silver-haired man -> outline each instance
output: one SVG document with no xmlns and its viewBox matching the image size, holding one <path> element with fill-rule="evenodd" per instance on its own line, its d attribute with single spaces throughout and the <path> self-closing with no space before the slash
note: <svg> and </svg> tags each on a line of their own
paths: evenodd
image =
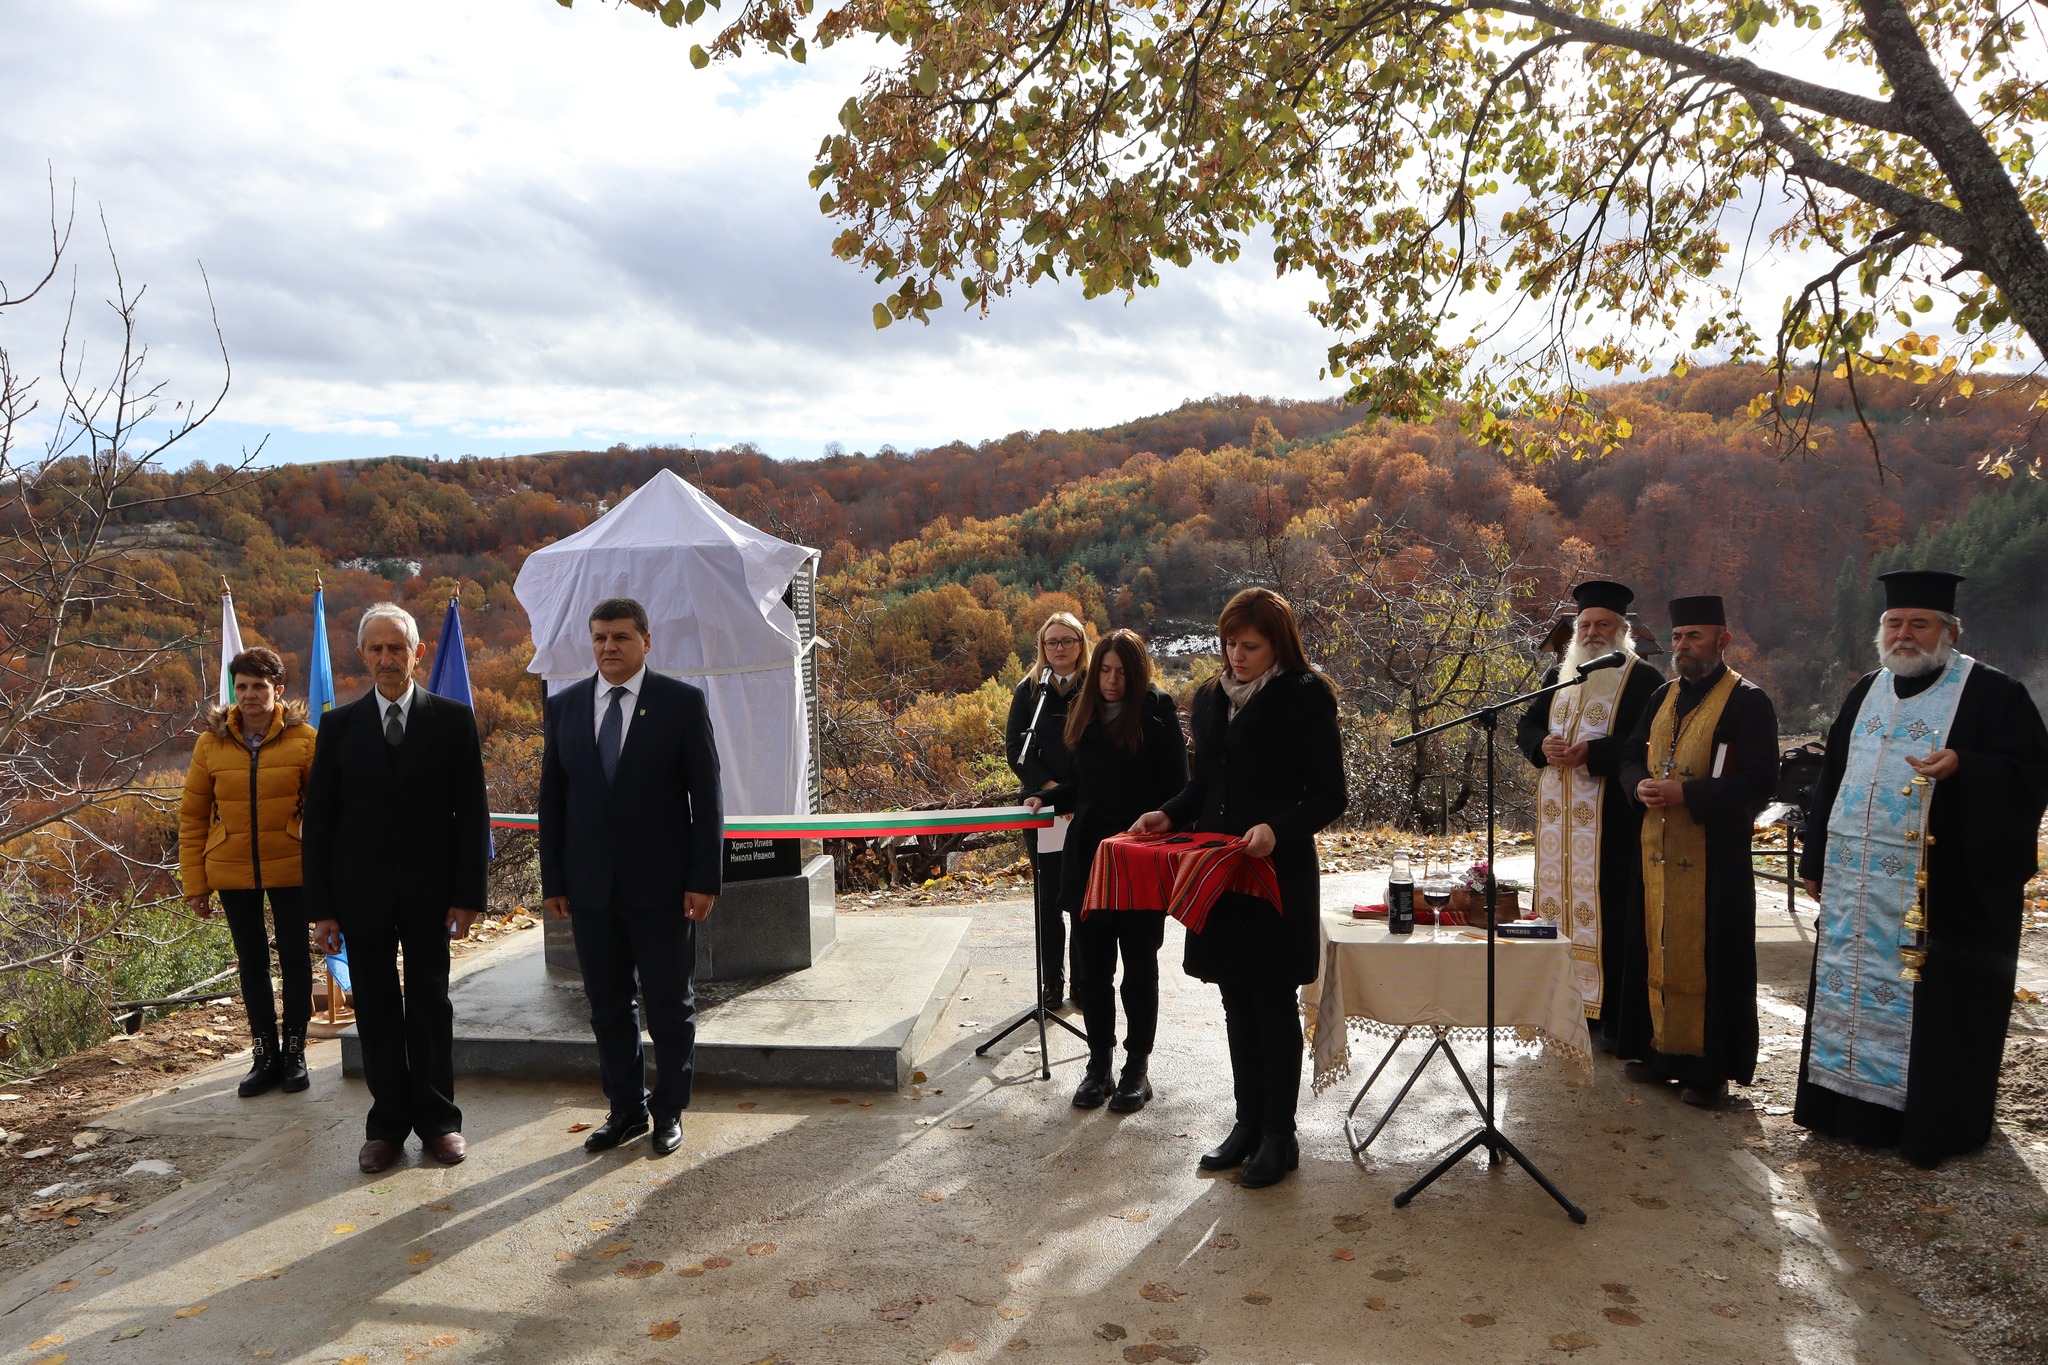
<svg viewBox="0 0 2048 1365">
<path fill-rule="evenodd" d="M 358 1168 L 369 1175 L 396 1163 L 409 1134 L 418 1133 L 426 1153 L 448 1166 L 465 1158 L 462 1117 L 453 1099 L 452 1010 L 448 997 L 449 941 L 466 937 L 486 903 L 488 811 L 478 733 L 471 708 L 421 689 L 412 679 L 422 652 L 417 624 L 408 611 L 384 602 L 367 609 L 358 626 L 358 652 L 375 685 L 365 696 L 327 713 L 320 728 L 303 811 L 305 904 L 319 943 L 330 952 L 346 933 L 366 1082 L 372 1099 Z M 402 984 L 397 964 L 401 947 L 406 961 Z"/>
<path fill-rule="evenodd" d="M 1958 574 L 1913 569 L 1883 574 L 1886 602 L 1876 643 L 1881 668 L 1854 684 L 1830 731 L 1825 766 L 1813 798 L 1800 875 L 1821 904 L 1808 1022 L 1794 1111 L 1796 1123 L 1837 1137 L 1898 1148 L 1909 1161 L 1926 1168 L 1988 1140 L 2015 982 L 2024 885 L 2036 870 L 2036 834 L 2048 796 L 2048 733 L 2024 684 L 1957 651 L 1962 620 L 1954 613 Z"/>
</svg>

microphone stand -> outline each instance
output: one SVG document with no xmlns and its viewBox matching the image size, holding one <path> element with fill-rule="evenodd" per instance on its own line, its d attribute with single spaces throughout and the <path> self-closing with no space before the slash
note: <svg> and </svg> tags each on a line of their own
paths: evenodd
<svg viewBox="0 0 2048 1365">
<path fill-rule="evenodd" d="M 1040 1042 L 1039 1048 L 1041 1080 L 1051 1079 L 1047 1027 L 1048 1021 L 1059 1025 L 1085 1041 L 1087 1035 L 1065 1018 L 1046 1007 L 1044 986 L 1043 926 L 1039 912 L 1039 853 L 1035 833 L 1031 842 L 1033 950 L 1034 970 L 1034 999 L 1032 1007 L 1009 1022 L 975 1049 L 975 1056 L 982 1056 L 1016 1029 L 1030 1022 L 1036 1021 Z M 1017 762 L 1020 767 L 1027 761 L 1037 736 L 1038 726 L 1045 704 L 1051 669 L 1043 670 L 1037 704 L 1020 746 Z"/>
<path fill-rule="evenodd" d="M 1427 736 L 1467 723 L 1476 725 L 1486 733 L 1487 885 L 1487 974 L 1486 1093 L 1483 1124 L 1417 1182 L 1393 1198 L 1396 1208 L 1405 1208 L 1417 1195 L 1482 1145 L 1488 1150 L 1490 1167 L 1498 1164 L 1504 1154 L 1522 1168 L 1578 1225 L 1587 1222 L 1587 1214 L 1575 1204 L 1507 1138 L 1497 1125 L 1495 1113 L 1494 1032 L 1496 1013 L 1496 914 L 1497 880 L 1494 867 L 1496 824 L 1496 730 L 1500 711 L 1583 683 L 1588 670 L 1584 666 L 1574 678 L 1539 688 L 1393 740 L 1392 747 L 1403 747 Z M 1618 652 L 1595 662 L 1602 667 L 1619 667 L 1624 660 Z"/>
</svg>

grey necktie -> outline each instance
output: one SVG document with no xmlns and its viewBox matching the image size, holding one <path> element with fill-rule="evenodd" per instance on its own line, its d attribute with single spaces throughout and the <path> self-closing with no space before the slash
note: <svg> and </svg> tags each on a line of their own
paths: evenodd
<svg viewBox="0 0 2048 1365">
<path fill-rule="evenodd" d="M 387 744 L 395 748 L 402 744 L 404 733 L 404 728 L 401 718 L 401 709 L 399 703 L 393 702 L 388 705 L 384 731 Z"/>
<path fill-rule="evenodd" d="M 608 784 L 612 781 L 618 763 L 621 747 L 623 726 L 621 704 L 627 690 L 622 686 L 612 686 L 609 692 L 609 703 L 600 725 L 597 738 L 597 746 L 602 769 Z"/>
</svg>

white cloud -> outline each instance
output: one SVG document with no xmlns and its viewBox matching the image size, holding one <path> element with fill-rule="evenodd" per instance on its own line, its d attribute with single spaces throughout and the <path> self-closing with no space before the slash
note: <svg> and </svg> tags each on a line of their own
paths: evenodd
<svg viewBox="0 0 2048 1365">
<path fill-rule="evenodd" d="M 653 440 L 754 441 L 776 454 L 814 454 L 829 439 L 868 449 L 1118 421 L 1216 391 L 1314 395 L 1326 339 L 1305 314 L 1306 281 L 1274 281 L 1254 248 L 1240 266 L 1178 272 L 1131 304 L 1081 300 L 1078 288 L 1041 288 L 998 306 L 988 320 L 954 311 L 932 326 L 871 327 L 876 288 L 828 253 L 832 230 L 805 181 L 814 149 L 876 51 L 846 43 L 800 67 L 762 61 L 692 72 L 685 37 L 606 6 L 365 3 L 344 7 L 76 0 L 11 15 L 9 117 L 0 124 L 0 277 L 17 278 L 37 259 L 45 165 L 105 213 L 129 281 L 150 284 L 143 322 L 155 371 L 186 395 L 219 377 L 196 261 L 205 264 L 234 366 L 235 383 L 211 435 L 192 452 L 218 459 L 270 432 L 272 460 L 392 452 L 486 453 Z M 8 314 L 1 337 L 23 367 L 51 356 L 62 300 Z M 109 286 L 95 223 L 72 246 L 86 316 Z"/>
</svg>

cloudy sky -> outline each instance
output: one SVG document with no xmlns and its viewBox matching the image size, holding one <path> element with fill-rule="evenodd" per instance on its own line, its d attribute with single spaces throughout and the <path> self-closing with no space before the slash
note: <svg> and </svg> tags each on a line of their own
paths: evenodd
<svg viewBox="0 0 2048 1365">
<path fill-rule="evenodd" d="M 551 0 L 363 0 L 347 5 L 72 0 L 50 5 L 8 4 L 8 115 L 0 120 L 0 281 L 36 274 L 47 245 L 47 174 L 79 202 L 79 224 L 58 287 L 0 319 L 0 340 L 23 373 L 50 372 L 73 269 L 88 365 L 105 355 L 100 329 L 112 280 L 97 216 L 102 212 L 128 281 L 149 286 L 141 316 L 152 372 L 181 398 L 219 382 L 200 270 L 204 266 L 234 369 L 229 396 L 190 453 L 224 459 L 267 435 L 269 461 L 404 454 L 485 455 L 627 443 L 753 441 L 777 456 L 815 456 L 829 440 L 866 450 L 1116 422 L 1217 392 L 1317 397 L 1325 339 L 1304 312 L 1309 286 L 1254 263 L 1180 271 L 1132 303 L 1081 300 L 1078 288 L 1041 287 L 982 318 L 954 310 L 928 329 L 911 322 L 876 333 L 868 315 L 881 292 L 827 252 L 831 230 L 805 180 L 816 146 L 877 50 L 846 43 L 800 67 L 768 60 L 693 72 L 686 36 L 592 0 L 566 11 Z"/>
</svg>

